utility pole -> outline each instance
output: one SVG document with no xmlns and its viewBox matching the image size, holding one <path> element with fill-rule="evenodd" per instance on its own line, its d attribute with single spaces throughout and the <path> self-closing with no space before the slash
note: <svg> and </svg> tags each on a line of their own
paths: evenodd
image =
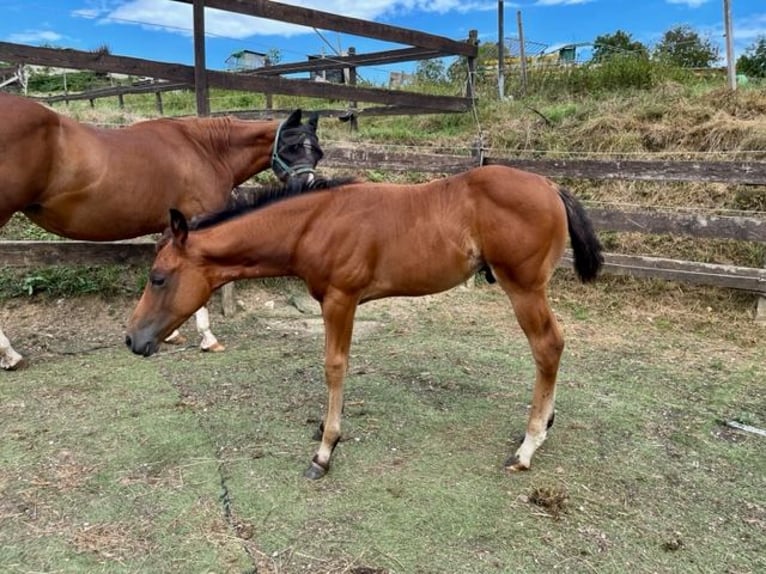
<svg viewBox="0 0 766 574">
<path fill-rule="evenodd" d="M 724 14 L 725 42 L 726 46 L 727 66 L 727 76 L 729 89 L 733 91 L 737 89 L 736 78 L 736 64 L 734 60 L 733 41 L 733 33 L 731 15 L 731 4 L 730 0 L 723 0 Z"/>
<path fill-rule="evenodd" d="M 504 64 L 505 60 L 504 31 L 504 0 L 498 0 L 498 86 L 499 98 L 502 102 L 504 98 L 505 68 Z"/>
<path fill-rule="evenodd" d="M 520 9 L 517 13 L 517 19 L 519 43 L 519 50 L 521 77 L 521 90 L 522 96 L 526 96 L 527 88 L 527 68 L 526 63 L 524 39 L 522 17 Z"/>
</svg>

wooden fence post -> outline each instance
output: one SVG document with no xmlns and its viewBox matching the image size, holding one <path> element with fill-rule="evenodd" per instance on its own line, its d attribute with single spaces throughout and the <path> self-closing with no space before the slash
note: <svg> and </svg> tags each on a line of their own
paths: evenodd
<svg viewBox="0 0 766 574">
<path fill-rule="evenodd" d="M 476 96 L 474 88 L 476 68 L 476 58 L 472 57 L 467 57 L 468 75 L 466 86 L 466 97 L 467 97 L 473 100 Z M 469 31 L 468 43 L 475 46 L 478 46 L 478 31 L 474 29 Z"/>
<path fill-rule="evenodd" d="M 758 297 L 756 309 L 755 318 L 756 323 L 766 326 L 766 296 L 762 295 Z M 764 268 L 766 268 L 766 258 L 764 261 Z"/>
<path fill-rule="evenodd" d="M 358 101 L 349 101 L 349 107 L 351 108 L 350 125 L 350 131 L 355 133 L 358 129 L 358 120 L 355 112 L 358 105 Z M 348 74 L 347 83 L 351 86 L 356 86 L 357 82 L 357 74 L 355 65 L 347 68 Z M 348 47 L 348 56 L 352 56 L 356 55 L 356 51 L 355 47 Z"/>
</svg>

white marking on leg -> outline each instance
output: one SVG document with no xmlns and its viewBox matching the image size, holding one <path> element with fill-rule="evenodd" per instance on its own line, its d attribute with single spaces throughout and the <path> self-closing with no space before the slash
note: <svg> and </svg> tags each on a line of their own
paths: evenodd
<svg viewBox="0 0 766 574">
<path fill-rule="evenodd" d="M 4 334 L 2 330 L 0 330 L 0 367 L 6 370 L 12 370 L 18 367 L 23 360 L 23 357 L 13 349 L 8 338 Z"/>
<path fill-rule="evenodd" d="M 204 351 L 218 352 L 223 350 L 226 348 L 221 344 L 220 344 L 210 329 L 209 314 L 206 307 L 201 307 L 195 314 L 197 330 L 201 337 L 200 348 Z"/>
</svg>

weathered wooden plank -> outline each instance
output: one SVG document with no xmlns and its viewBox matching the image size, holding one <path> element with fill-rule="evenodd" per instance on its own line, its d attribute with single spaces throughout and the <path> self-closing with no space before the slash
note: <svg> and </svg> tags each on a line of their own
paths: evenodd
<svg viewBox="0 0 766 574">
<path fill-rule="evenodd" d="M 330 99 L 339 99 L 437 109 L 446 112 L 462 112 L 470 108 L 470 100 L 462 97 L 425 95 L 398 90 L 389 90 L 378 88 L 364 88 L 275 77 L 265 77 L 206 70 L 209 87 Z M 179 64 L 172 64 L 101 53 L 25 46 L 0 41 L 0 60 L 74 69 L 81 69 L 103 72 L 121 73 L 138 76 L 145 76 L 193 85 L 195 76 L 193 67 Z"/>
<path fill-rule="evenodd" d="M 680 234 L 703 238 L 721 238 L 748 241 L 766 242 L 766 219 L 754 217 L 680 213 L 645 211 L 624 211 L 600 208 L 587 208 L 597 230 L 626 231 L 654 234 Z"/>
<path fill-rule="evenodd" d="M 66 95 L 62 95 L 42 97 L 34 97 L 33 99 L 50 104 L 65 101 L 88 100 L 121 95 L 165 92 L 185 89 L 189 90 L 193 89 L 193 85 L 173 82 L 160 82 L 137 85 L 100 88 L 79 93 L 70 93 Z"/>
<path fill-rule="evenodd" d="M 673 259 L 605 253 L 604 273 L 678 281 L 688 283 L 741 290 L 762 294 L 766 294 L 766 269 L 751 268 L 738 266 L 674 260 Z M 560 265 L 572 267 L 572 252 L 567 250 Z"/>
<path fill-rule="evenodd" d="M 415 171 L 429 173 L 457 173 L 468 169 L 477 165 L 477 159 L 469 156 L 459 156 L 423 153 L 415 153 L 405 154 L 384 149 L 369 149 L 354 147 L 323 147 L 325 155 L 322 161 L 322 166 L 337 167 L 342 168 L 352 166 L 356 169 L 373 169 L 387 171 Z"/>
<path fill-rule="evenodd" d="M 366 37 L 413 46 L 438 50 L 448 55 L 453 54 L 476 58 L 478 51 L 477 47 L 447 38 L 419 31 L 349 17 L 317 10 L 283 4 L 279 2 L 263 0 L 204 0 L 207 7 L 310 27 L 341 32 L 352 35 Z M 194 0 L 174 0 L 189 4 Z"/>
<path fill-rule="evenodd" d="M 514 159 L 485 157 L 485 164 L 500 164 L 535 172 L 551 177 L 563 177 L 577 179 L 611 179 L 690 182 L 723 182 L 733 184 L 766 184 L 766 162 L 677 161 L 611 160 L 561 159 Z"/>
<path fill-rule="evenodd" d="M 435 50 L 416 47 L 345 56 L 335 56 L 304 61 L 287 63 L 264 67 L 240 73 L 248 75 L 277 75 L 333 69 L 345 67 L 355 67 L 379 65 L 420 60 L 441 57 L 441 53 Z"/>
<path fill-rule="evenodd" d="M 55 265 L 149 264 L 154 256 L 154 242 L 144 239 L 122 242 L 42 241 L 0 241 L 0 258 L 7 268 L 31 268 Z M 766 295 L 766 269 L 750 268 L 736 266 L 682 261 L 670 259 L 616 254 L 605 254 L 604 273 L 671 280 L 749 291 Z M 572 263 L 572 254 L 568 249 L 560 265 L 569 267 Z"/>
<path fill-rule="evenodd" d="M 0 259 L 4 267 L 17 268 L 29 268 L 60 265 L 97 265 L 118 264 L 123 265 L 150 264 L 155 254 L 155 242 L 145 239 L 139 239 L 130 241 L 116 242 L 56 241 L 16 241 L 6 240 L 0 241 Z"/>
</svg>

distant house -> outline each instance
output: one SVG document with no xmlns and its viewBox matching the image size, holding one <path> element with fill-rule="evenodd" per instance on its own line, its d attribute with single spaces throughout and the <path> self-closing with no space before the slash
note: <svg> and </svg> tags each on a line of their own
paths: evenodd
<svg viewBox="0 0 766 574">
<path fill-rule="evenodd" d="M 267 61 L 267 54 L 256 52 L 244 49 L 233 53 L 225 60 L 228 70 L 236 72 L 249 71 L 264 67 Z"/>
<path fill-rule="evenodd" d="M 340 67 L 336 68 L 329 68 L 310 72 L 310 79 L 313 81 L 341 84 L 347 83 L 348 68 Z M 312 61 L 320 59 L 326 59 L 326 56 L 322 55 L 309 55 L 307 60 Z"/>
</svg>

